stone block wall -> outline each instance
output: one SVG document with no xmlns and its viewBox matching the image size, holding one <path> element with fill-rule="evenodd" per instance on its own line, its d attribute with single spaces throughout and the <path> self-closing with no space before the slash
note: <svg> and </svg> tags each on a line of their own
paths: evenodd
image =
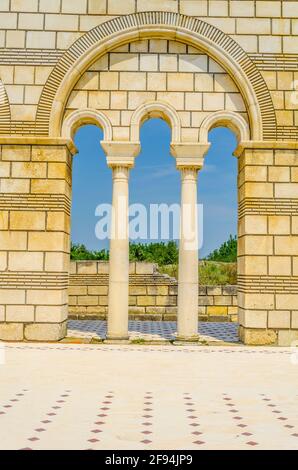
<svg viewBox="0 0 298 470">
<path fill-rule="evenodd" d="M 130 319 L 151 320 L 177 320 L 177 280 L 168 276 L 159 273 L 156 265 L 149 263 L 140 263 L 130 263 L 130 290 L 129 309 Z M 108 278 L 109 266 L 107 262 L 93 261 L 71 261 L 71 269 L 69 291 L 69 317 L 77 319 L 83 319 L 90 318 L 105 319 L 108 311 Z M 200 320 L 209 321 L 237 321 L 238 317 L 237 298 L 237 286 L 200 286 L 198 301 L 198 315 Z"/>
<path fill-rule="evenodd" d="M 39 145 L 33 143 L 18 145 L 17 138 L 14 144 L 5 144 L 2 138 L 3 142 L 0 148 L 0 318 L 0 340 L 56 340 L 62 338 L 66 331 L 70 233 L 70 199 L 71 157 L 67 146 L 50 139 L 39 139 Z"/>
<path fill-rule="evenodd" d="M 274 149 L 258 148 L 247 148 L 240 152 L 239 159 L 239 228 L 238 251 L 238 289 L 240 336 L 246 343 L 265 344 L 278 342 L 279 346 L 286 346 L 297 340 L 298 332 L 298 188 L 298 150 L 285 144 Z"/>
</svg>

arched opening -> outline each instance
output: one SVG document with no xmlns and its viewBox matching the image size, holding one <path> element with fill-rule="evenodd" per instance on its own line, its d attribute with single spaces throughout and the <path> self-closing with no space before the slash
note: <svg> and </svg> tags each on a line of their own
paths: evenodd
<svg viewBox="0 0 298 470">
<path fill-rule="evenodd" d="M 232 321 L 237 322 L 237 237 L 238 192 L 237 183 L 238 162 L 233 153 L 237 146 L 237 134 L 227 127 L 217 126 L 209 131 L 208 139 L 211 144 L 210 150 L 206 156 L 203 169 L 199 172 L 198 199 L 203 206 L 203 245 L 200 251 L 200 285 L 205 285 L 206 295 L 211 294 L 207 305 L 200 305 L 201 315 L 205 315 L 207 320 L 220 321 Z"/>
<path fill-rule="evenodd" d="M 108 240 L 99 241 L 95 233 L 97 218 L 95 214 L 97 206 L 102 203 L 108 203 L 111 199 L 111 190 L 112 186 L 110 172 L 107 166 L 104 152 L 100 144 L 103 138 L 103 130 L 94 125 L 83 125 L 77 129 L 74 135 L 74 141 L 77 148 L 78 152 L 73 158 L 72 177 L 72 203 L 71 226 L 71 235 L 72 243 L 76 245 L 83 245 L 90 251 L 108 250 Z"/>
</svg>

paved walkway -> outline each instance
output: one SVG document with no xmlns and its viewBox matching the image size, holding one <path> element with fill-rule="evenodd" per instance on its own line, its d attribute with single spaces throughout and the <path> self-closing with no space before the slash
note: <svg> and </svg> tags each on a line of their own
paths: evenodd
<svg viewBox="0 0 298 470">
<path fill-rule="evenodd" d="M 51 344 L 6 344 L 5 349 L 6 361 L 0 368 L 0 449 L 156 449 L 298 449 L 298 363 L 291 348 L 252 348 L 241 346 L 198 346 L 188 347 L 131 345 L 127 346 Z"/>
<path fill-rule="evenodd" d="M 176 322 L 129 321 L 129 334 L 131 340 L 159 341 L 163 340 L 170 341 L 175 339 L 176 335 L 177 326 Z M 219 342 L 235 343 L 239 342 L 238 333 L 238 324 L 229 322 L 200 322 L 198 328 L 200 340 L 208 343 Z M 78 338 L 99 339 L 105 339 L 107 326 L 106 321 L 81 321 L 72 320 L 68 322 L 68 337 Z"/>
</svg>

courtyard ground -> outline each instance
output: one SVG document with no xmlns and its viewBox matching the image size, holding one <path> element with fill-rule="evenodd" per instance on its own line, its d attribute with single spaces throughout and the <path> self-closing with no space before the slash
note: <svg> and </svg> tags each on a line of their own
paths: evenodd
<svg viewBox="0 0 298 470">
<path fill-rule="evenodd" d="M 5 355 L 4 364 L 0 365 L 0 449 L 150 449 L 184 450 L 188 449 L 298 449 L 298 360 L 294 349 L 270 347 L 246 347 L 236 343 L 232 346 L 202 346 L 144 345 L 64 344 L 2 343 Z M 79 323 L 70 323 L 70 334 L 76 331 L 79 337 Z"/>
</svg>

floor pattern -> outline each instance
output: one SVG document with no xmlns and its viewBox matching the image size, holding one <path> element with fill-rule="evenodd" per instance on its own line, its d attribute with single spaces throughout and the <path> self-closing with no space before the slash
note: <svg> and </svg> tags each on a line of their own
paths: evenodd
<svg viewBox="0 0 298 470">
<path fill-rule="evenodd" d="M 129 321 L 129 335 L 131 340 L 138 340 L 142 339 L 148 341 L 175 340 L 177 326 L 176 322 L 140 321 Z M 238 324 L 230 322 L 200 322 L 198 328 L 199 336 L 201 341 L 210 342 L 220 342 L 239 343 L 238 332 Z M 103 339 L 106 337 L 106 333 L 107 325 L 106 321 L 93 320 L 89 321 L 75 320 L 68 321 L 68 337 L 92 339 L 90 338 Z"/>
<path fill-rule="evenodd" d="M 131 450 L 146 449 L 150 450 L 221 449 L 298 449 L 298 364 L 290 360 L 297 352 L 290 348 L 209 346 L 190 346 L 186 347 L 133 345 L 120 346 L 87 344 L 15 344 L 5 344 L 5 363 L 0 366 L 0 449 L 25 450 L 101 450 Z"/>
</svg>

